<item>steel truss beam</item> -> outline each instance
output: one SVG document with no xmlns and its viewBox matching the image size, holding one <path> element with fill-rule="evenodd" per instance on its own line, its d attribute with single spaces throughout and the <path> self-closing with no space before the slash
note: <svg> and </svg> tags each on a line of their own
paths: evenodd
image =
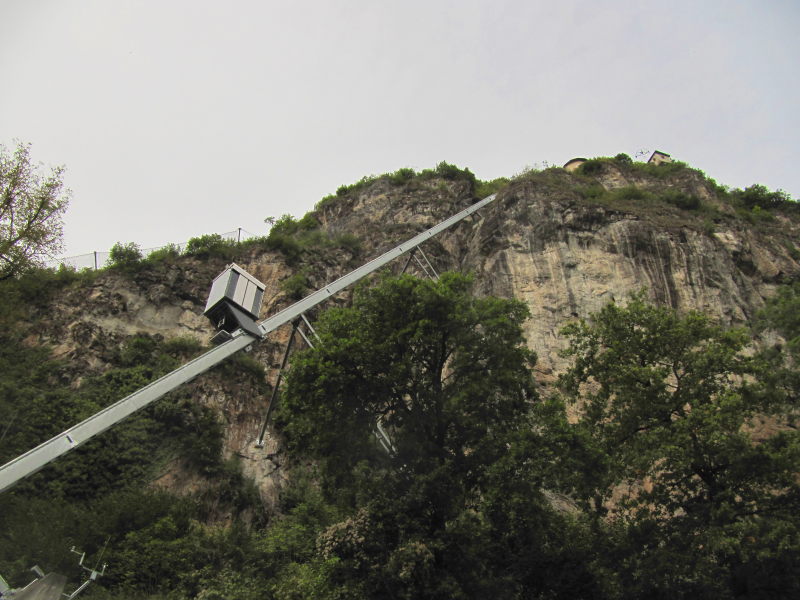
<svg viewBox="0 0 800 600">
<path fill-rule="evenodd" d="M 235 353 L 249 346 L 284 324 L 292 322 L 306 312 L 357 281 L 370 274 L 481 209 L 496 198 L 493 194 L 454 215 L 338 279 L 258 324 L 258 336 L 238 330 L 232 334 L 232 338 L 175 370 L 100 411 L 87 419 L 0 467 L 0 492 L 9 488 L 21 479 L 36 473 L 48 464 L 185 383 L 204 373 Z"/>
</svg>

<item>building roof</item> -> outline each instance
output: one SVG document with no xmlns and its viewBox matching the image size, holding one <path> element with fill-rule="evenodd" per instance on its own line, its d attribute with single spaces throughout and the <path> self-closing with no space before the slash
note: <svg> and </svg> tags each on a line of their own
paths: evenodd
<svg viewBox="0 0 800 600">
<path fill-rule="evenodd" d="M 587 161 L 587 158 L 577 157 L 573 158 L 563 165 L 563 168 L 569 172 L 572 172 L 578 169 L 581 165 Z"/>
</svg>

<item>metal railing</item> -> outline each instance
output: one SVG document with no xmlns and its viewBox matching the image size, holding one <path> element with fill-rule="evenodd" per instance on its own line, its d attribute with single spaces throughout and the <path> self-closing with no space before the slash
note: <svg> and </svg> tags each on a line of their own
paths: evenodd
<svg viewBox="0 0 800 600">
<path fill-rule="evenodd" d="M 95 251 L 87 253 L 68 257 L 52 258 L 44 261 L 46 267 L 53 268 L 58 268 L 62 265 L 79 271 L 84 269 L 97 270 L 106 267 L 110 256 L 110 251 Z M 227 241 L 239 243 L 255 238 L 260 237 L 242 228 L 238 228 L 235 230 L 218 234 L 222 238 Z M 188 244 L 188 240 L 186 242 L 167 244 L 162 246 L 140 249 L 143 258 L 147 258 L 151 253 L 167 248 L 174 248 L 180 253 L 184 253 Z"/>
</svg>

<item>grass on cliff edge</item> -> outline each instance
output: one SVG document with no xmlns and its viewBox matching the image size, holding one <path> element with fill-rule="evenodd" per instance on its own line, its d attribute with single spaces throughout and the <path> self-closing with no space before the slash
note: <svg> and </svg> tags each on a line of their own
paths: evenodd
<svg viewBox="0 0 800 600">
<path fill-rule="evenodd" d="M 757 183 L 742 190 L 720 185 L 701 171 L 681 162 L 666 163 L 655 165 L 633 161 L 626 155 L 618 155 L 614 158 L 604 157 L 590 159 L 572 173 L 558 167 L 528 171 L 515 178 L 513 182 L 537 185 L 546 194 L 569 200 L 599 205 L 615 210 L 645 217 L 657 225 L 665 228 L 686 227 L 712 235 L 718 228 L 738 223 L 778 237 L 792 257 L 800 257 L 800 252 L 789 239 L 779 217 L 797 221 L 800 216 L 800 204 L 782 190 L 772 191 Z M 618 173 L 627 180 L 641 182 L 607 190 L 602 183 L 603 175 Z M 703 185 L 713 196 L 713 200 L 707 202 L 692 193 L 696 185 Z"/>
<path fill-rule="evenodd" d="M 190 239 L 183 251 L 177 246 L 169 245 L 144 256 L 137 244 L 119 242 L 112 247 L 107 267 L 120 273 L 132 275 L 154 265 L 173 262 L 182 256 L 192 256 L 200 259 L 219 258 L 226 260 L 241 260 L 259 251 L 273 251 L 282 254 L 290 266 L 298 265 L 306 253 L 339 249 L 348 253 L 353 261 L 361 257 L 362 241 L 353 234 L 332 235 L 322 229 L 318 214 L 339 201 L 363 192 L 377 182 L 386 182 L 398 188 L 430 185 L 433 181 L 466 183 L 473 198 L 483 198 L 506 188 L 512 183 L 528 181 L 547 186 L 551 192 L 618 210 L 648 216 L 657 224 L 667 227 L 678 225 L 713 234 L 721 223 L 739 220 L 768 233 L 780 234 L 781 228 L 775 218 L 780 215 L 795 219 L 800 215 L 800 205 L 782 190 L 771 191 L 761 184 L 755 184 L 742 190 L 720 185 L 701 171 L 678 161 L 657 165 L 633 161 L 626 153 L 612 157 L 598 157 L 587 160 L 576 172 L 568 173 L 559 167 L 528 169 L 510 178 L 502 177 L 489 181 L 479 180 L 470 170 L 442 161 L 435 168 L 418 171 L 406 167 L 390 173 L 366 176 L 354 183 L 340 186 L 335 193 L 322 198 L 312 211 L 298 219 L 286 213 L 278 219 L 270 217 L 264 220 L 272 226 L 268 235 L 239 242 L 225 239 L 218 234 L 207 234 Z M 597 179 L 612 167 L 627 176 L 650 178 L 657 184 L 646 189 L 632 185 L 607 191 Z M 708 186 L 719 202 L 730 207 L 730 211 L 721 210 L 711 203 L 705 202 L 673 183 L 685 176 L 693 177 Z M 782 240 L 791 256 L 800 259 L 800 251 L 791 240 Z M 71 277 L 62 266 L 59 277 L 66 281 Z"/>
</svg>

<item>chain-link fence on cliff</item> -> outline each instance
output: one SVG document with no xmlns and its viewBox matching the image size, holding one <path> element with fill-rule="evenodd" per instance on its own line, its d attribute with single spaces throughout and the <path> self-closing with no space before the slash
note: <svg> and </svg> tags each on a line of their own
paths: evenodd
<svg viewBox="0 0 800 600">
<path fill-rule="evenodd" d="M 110 256 L 110 251 L 95 251 L 88 253 L 74 256 L 50 259 L 45 263 L 47 267 L 54 268 L 58 268 L 62 265 L 68 268 L 73 268 L 79 271 L 85 269 L 97 270 L 106 266 Z M 240 242 L 259 237 L 241 228 L 236 230 L 219 234 L 224 240 L 235 242 Z M 188 242 L 169 244 L 163 246 L 141 249 L 142 256 L 145 258 L 150 254 L 155 251 L 170 247 L 182 253 L 186 249 Z"/>
</svg>

